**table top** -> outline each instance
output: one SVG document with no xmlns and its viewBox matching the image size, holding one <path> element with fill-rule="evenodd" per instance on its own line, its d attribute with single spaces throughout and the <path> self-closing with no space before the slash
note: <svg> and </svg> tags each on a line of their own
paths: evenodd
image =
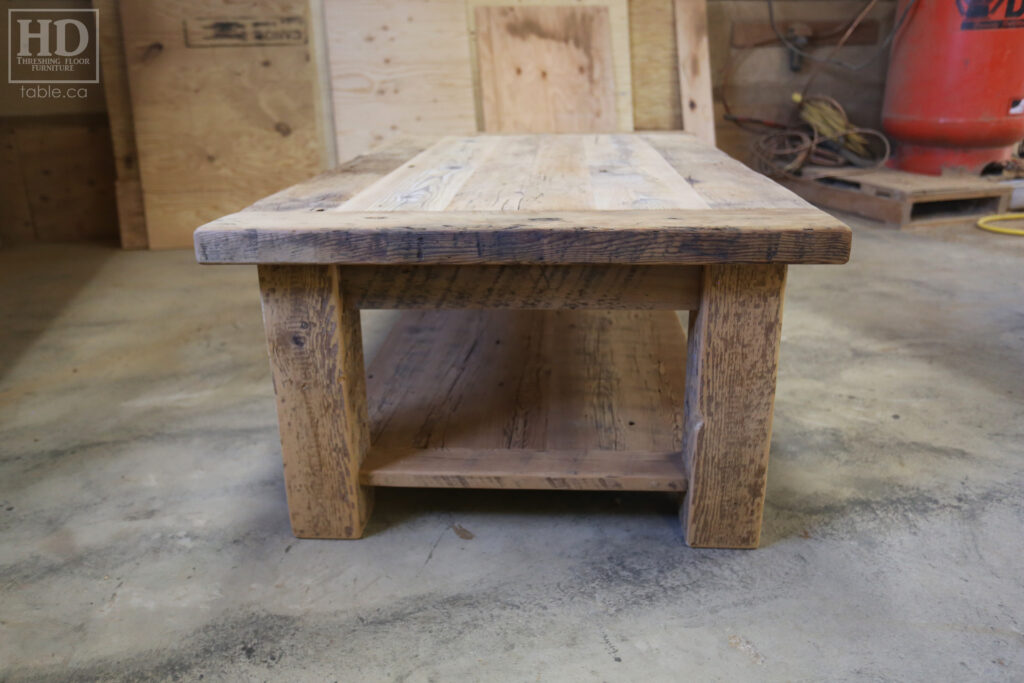
<svg viewBox="0 0 1024 683">
<path fill-rule="evenodd" d="M 201 226 L 195 233 L 196 256 L 201 263 L 472 264 L 583 263 L 659 264 L 763 263 L 845 263 L 849 256 L 851 233 L 847 226 L 784 188 L 687 133 L 571 134 L 567 135 L 488 135 L 444 138 L 434 143 L 414 138 L 355 159 L 337 169 L 272 196 L 244 210 Z"/>
</svg>

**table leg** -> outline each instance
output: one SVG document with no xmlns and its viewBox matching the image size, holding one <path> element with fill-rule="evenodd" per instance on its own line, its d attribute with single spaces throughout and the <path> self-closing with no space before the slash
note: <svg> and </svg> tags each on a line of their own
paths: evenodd
<svg viewBox="0 0 1024 683">
<path fill-rule="evenodd" d="M 759 543 L 772 421 L 786 265 L 713 265 L 704 267 L 699 308 L 690 314 L 685 406 L 686 420 L 683 454 L 688 476 L 688 490 L 680 512 L 687 545 L 699 547 L 755 548 Z"/>
<path fill-rule="evenodd" d="M 359 310 L 340 291 L 338 266 L 259 265 L 259 275 L 265 328 L 275 391 L 290 519 L 294 535 L 305 538 L 360 538 L 372 507 L 372 488 L 359 486 L 359 469 L 368 448 L 369 436 Z"/>
</svg>

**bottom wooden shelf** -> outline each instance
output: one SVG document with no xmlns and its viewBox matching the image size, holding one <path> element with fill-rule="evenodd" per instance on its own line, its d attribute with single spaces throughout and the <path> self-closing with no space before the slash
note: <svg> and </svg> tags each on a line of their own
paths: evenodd
<svg viewBox="0 0 1024 683">
<path fill-rule="evenodd" d="M 361 472 L 362 483 L 378 486 L 478 488 L 684 491 L 687 485 L 681 462 L 686 345 L 684 332 L 674 311 L 585 311 L 451 310 L 405 312 L 385 341 L 367 373 L 372 445 Z"/>
</svg>

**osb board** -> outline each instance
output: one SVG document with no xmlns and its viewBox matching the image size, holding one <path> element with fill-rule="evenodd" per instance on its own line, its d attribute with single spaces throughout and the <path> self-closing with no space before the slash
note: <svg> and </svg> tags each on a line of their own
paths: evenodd
<svg viewBox="0 0 1024 683">
<path fill-rule="evenodd" d="M 308 3 L 302 0 L 245 0 L 241 2 L 190 0 L 156 3 L 139 0 L 121 0 L 126 56 L 150 243 L 151 247 L 189 247 L 197 216 L 208 216 L 217 211 L 238 209 L 267 194 L 312 175 L 324 167 L 315 65 L 311 44 Z M 273 30 L 256 28 L 256 21 L 269 22 Z"/>
<path fill-rule="evenodd" d="M 477 124 L 478 130 L 489 130 L 484 119 L 483 93 L 484 87 L 481 78 L 477 21 L 478 9 L 492 7 L 533 7 L 542 14 L 558 8 L 606 8 L 610 29 L 610 51 L 615 108 L 615 129 L 600 128 L 601 132 L 630 131 L 634 129 L 630 61 L 630 45 L 628 0 L 465 0 L 466 15 Z M 580 52 L 587 54 L 589 49 L 583 48 L 587 35 L 572 25 L 550 20 L 549 26 L 539 25 L 535 15 L 528 19 L 514 22 L 512 31 L 522 36 L 524 42 L 540 54 L 547 51 L 564 52 L 572 60 Z M 599 50 L 594 56 L 607 59 L 607 50 Z M 556 132 L 537 130 L 520 130 L 515 132 Z M 562 29 L 552 31 L 552 24 Z M 588 132 L 589 129 L 568 132 Z"/>
<path fill-rule="evenodd" d="M 344 161 L 390 140 L 409 134 L 437 135 L 468 134 L 477 130 L 475 113 L 465 6 L 462 0 L 324 0 L 324 18 L 338 159 Z"/>
<path fill-rule="evenodd" d="M 0 159 L 0 174 L 3 178 L 3 222 L 0 226 L 0 243 L 105 241 L 117 239 L 117 222 L 114 193 L 114 168 L 109 130 L 105 116 L 49 117 L 34 119 L 9 119 L 4 123 Z"/>
<path fill-rule="evenodd" d="M 145 248 L 148 244 L 143 207 L 143 202 L 128 77 L 124 56 L 124 46 L 118 0 L 93 0 L 92 6 L 99 10 L 99 28 L 101 71 L 101 81 L 105 95 L 117 176 L 116 191 L 119 227 L 122 247 L 130 249 Z"/>
<path fill-rule="evenodd" d="M 674 13 L 672 0 L 629 0 L 630 59 L 634 125 L 635 130 L 679 130 L 683 125 L 675 29 L 673 23 Z"/>
<path fill-rule="evenodd" d="M 784 119 L 792 113 L 791 93 L 802 90 L 812 71 L 812 63 L 806 60 L 801 71 L 795 74 L 789 70 L 786 48 L 775 45 L 746 49 L 731 48 L 732 25 L 737 22 L 768 22 L 766 4 L 761 0 L 721 0 L 708 2 L 710 56 L 716 103 L 716 131 L 718 146 L 737 158 L 748 160 L 752 135 L 723 119 L 721 98 L 727 67 L 733 65 L 725 92 L 734 114 L 769 119 Z M 889 51 L 883 49 L 881 54 L 863 69 L 851 71 L 831 66 L 822 67 L 815 76 L 811 92 L 834 96 L 845 107 L 852 121 L 859 125 L 875 127 L 879 125 Z M 774 0 L 775 14 L 778 21 L 835 21 L 852 19 L 865 4 L 854 0 Z M 896 3 L 891 0 L 882 0 L 867 16 L 879 22 L 879 40 L 883 39 L 891 29 Z M 881 48 L 879 44 L 843 47 L 836 57 L 844 62 L 859 63 L 866 61 Z M 833 47 L 816 49 L 817 54 L 827 54 Z"/>
</svg>

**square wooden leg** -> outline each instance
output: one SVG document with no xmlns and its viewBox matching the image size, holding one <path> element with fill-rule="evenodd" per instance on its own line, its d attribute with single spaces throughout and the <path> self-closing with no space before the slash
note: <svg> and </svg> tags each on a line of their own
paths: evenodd
<svg viewBox="0 0 1024 683">
<path fill-rule="evenodd" d="M 699 307 L 690 315 L 686 385 L 683 457 L 688 475 L 688 490 L 680 511 L 687 544 L 698 547 L 756 548 L 759 543 L 771 431 L 786 269 L 786 265 L 713 265 L 704 267 Z"/>
<path fill-rule="evenodd" d="M 265 328 L 276 399 L 289 512 L 294 535 L 304 538 L 360 538 L 372 507 L 372 488 L 359 485 L 359 470 L 369 445 L 369 432 L 359 310 L 340 292 L 338 267 L 314 265 L 259 265 L 259 275 Z"/>
</svg>

